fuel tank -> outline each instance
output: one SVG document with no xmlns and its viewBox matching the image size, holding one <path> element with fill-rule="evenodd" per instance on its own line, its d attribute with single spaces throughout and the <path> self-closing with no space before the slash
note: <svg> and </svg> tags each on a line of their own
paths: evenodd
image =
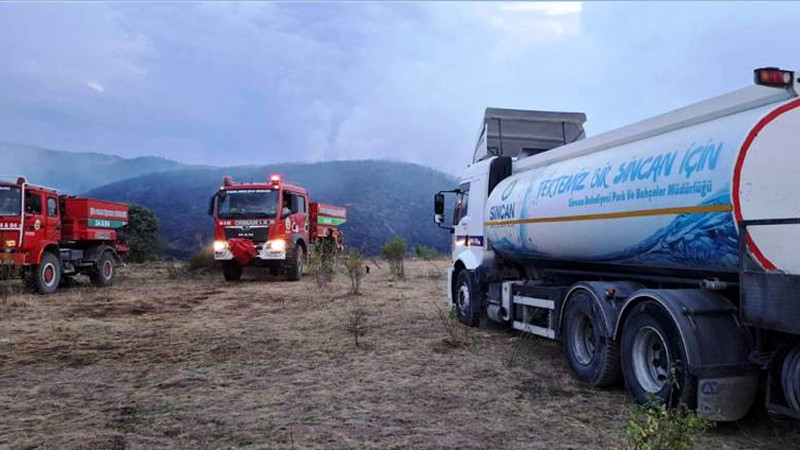
<svg viewBox="0 0 800 450">
<path fill-rule="evenodd" d="M 729 114 L 720 113 L 713 118 L 604 148 L 600 138 L 595 145 L 590 139 L 552 150 L 566 156 L 559 158 L 548 157 L 546 153 L 515 161 L 513 173 L 494 188 L 488 198 L 484 212 L 486 237 L 490 246 L 501 255 L 512 260 L 556 260 L 666 268 L 735 272 L 739 263 L 740 221 L 800 218 L 800 100 L 795 97 Z M 766 270 L 800 274 L 800 224 L 764 225 L 747 227 L 746 249 Z M 580 149 L 570 158 L 570 146 Z"/>
</svg>

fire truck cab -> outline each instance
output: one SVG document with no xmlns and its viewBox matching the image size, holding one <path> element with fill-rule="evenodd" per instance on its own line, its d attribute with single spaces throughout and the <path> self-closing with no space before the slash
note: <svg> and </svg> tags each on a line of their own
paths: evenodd
<svg viewBox="0 0 800 450">
<path fill-rule="evenodd" d="M 208 213 L 214 220 L 214 240 L 213 245 L 214 257 L 222 266 L 226 281 L 239 281 L 244 266 L 267 267 L 274 276 L 284 270 L 289 280 L 295 281 L 301 278 L 308 253 L 318 238 L 337 239 L 339 235 L 338 226 L 345 222 L 346 212 L 345 208 L 309 202 L 309 194 L 304 188 L 285 182 L 280 174 L 272 174 L 265 183 L 235 183 L 231 177 L 225 177 L 223 184 L 211 198 Z"/>
</svg>

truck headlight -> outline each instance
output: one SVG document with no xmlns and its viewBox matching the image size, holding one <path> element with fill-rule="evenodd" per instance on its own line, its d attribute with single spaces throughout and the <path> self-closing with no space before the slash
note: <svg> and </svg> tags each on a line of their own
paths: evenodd
<svg viewBox="0 0 800 450">
<path fill-rule="evenodd" d="M 268 241 L 268 247 L 270 251 L 278 252 L 282 252 L 286 250 L 286 241 L 281 239 L 277 239 L 279 240 L 274 240 Z"/>
<path fill-rule="evenodd" d="M 17 243 L 15 240 L 7 240 L 6 242 L 5 240 L 5 245 L 7 248 L 11 248 L 16 247 Z"/>
<path fill-rule="evenodd" d="M 214 241 L 213 246 L 213 250 L 216 252 L 221 252 L 227 249 L 228 249 L 228 243 L 225 241 Z"/>
</svg>

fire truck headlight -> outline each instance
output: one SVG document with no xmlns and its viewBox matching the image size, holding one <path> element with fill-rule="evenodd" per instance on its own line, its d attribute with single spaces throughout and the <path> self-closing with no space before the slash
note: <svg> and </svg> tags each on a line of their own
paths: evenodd
<svg viewBox="0 0 800 450">
<path fill-rule="evenodd" d="M 214 241 L 213 246 L 213 250 L 216 252 L 221 252 L 227 249 L 228 249 L 228 243 L 225 241 Z"/>
<path fill-rule="evenodd" d="M 17 242 L 14 240 L 9 240 L 5 241 L 5 246 L 8 248 L 13 248 L 17 246 Z"/>
<path fill-rule="evenodd" d="M 268 241 L 268 247 L 270 251 L 278 252 L 282 252 L 286 250 L 286 242 L 285 240 L 277 239 L 279 240 L 274 240 Z"/>
</svg>

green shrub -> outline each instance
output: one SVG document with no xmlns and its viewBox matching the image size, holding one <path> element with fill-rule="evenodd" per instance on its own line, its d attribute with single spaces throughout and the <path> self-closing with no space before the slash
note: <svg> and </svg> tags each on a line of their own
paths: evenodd
<svg viewBox="0 0 800 450">
<path fill-rule="evenodd" d="M 421 259 L 430 260 L 434 259 L 440 255 L 437 250 L 433 248 L 427 247 L 423 245 L 415 245 L 415 253 L 417 257 Z"/>
<path fill-rule="evenodd" d="M 682 406 L 671 409 L 652 398 L 646 405 L 634 405 L 630 408 L 628 418 L 625 423 L 623 431 L 623 439 L 626 448 L 637 450 L 681 450 L 692 449 L 698 442 L 703 432 L 713 424 L 709 421 L 699 416 L 695 411 L 691 411 Z"/>
<path fill-rule="evenodd" d="M 130 262 L 138 263 L 156 260 L 160 259 L 163 246 L 161 241 L 158 236 L 158 232 L 160 227 L 160 221 L 153 211 L 137 204 L 131 204 L 129 208 L 128 223 L 122 230 L 126 242 L 130 249 L 127 259 Z"/>
<path fill-rule="evenodd" d="M 382 250 L 382 254 L 389 264 L 392 275 L 399 279 L 405 279 L 404 265 L 404 261 L 406 250 L 406 241 L 400 237 L 394 237 L 383 246 Z"/>
<path fill-rule="evenodd" d="M 363 256 L 357 250 L 349 251 L 342 260 L 342 265 L 344 270 L 350 281 L 350 293 L 357 296 L 360 292 L 360 287 L 362 279 L 365 273 L 364 262 Z"/>
<path fill-rule="evenodd" d="M 313 276 L 315 281 L 319 287 L 323 287 L 329 282 L 333 280 L 334 275 L 335 255 L 327 251 L 320 245 L 314 245 L 308 253 L 307 271 Z"/>
<path fill-rule="evenodd" d="M 216 269 L 217 265 L 214 257 L 213 250 L 208 245 L 202 249 L 189 257 L 186 263 L 186 269 L 191 272 L 204 271 L 210 271 Z"/>
</svg>

